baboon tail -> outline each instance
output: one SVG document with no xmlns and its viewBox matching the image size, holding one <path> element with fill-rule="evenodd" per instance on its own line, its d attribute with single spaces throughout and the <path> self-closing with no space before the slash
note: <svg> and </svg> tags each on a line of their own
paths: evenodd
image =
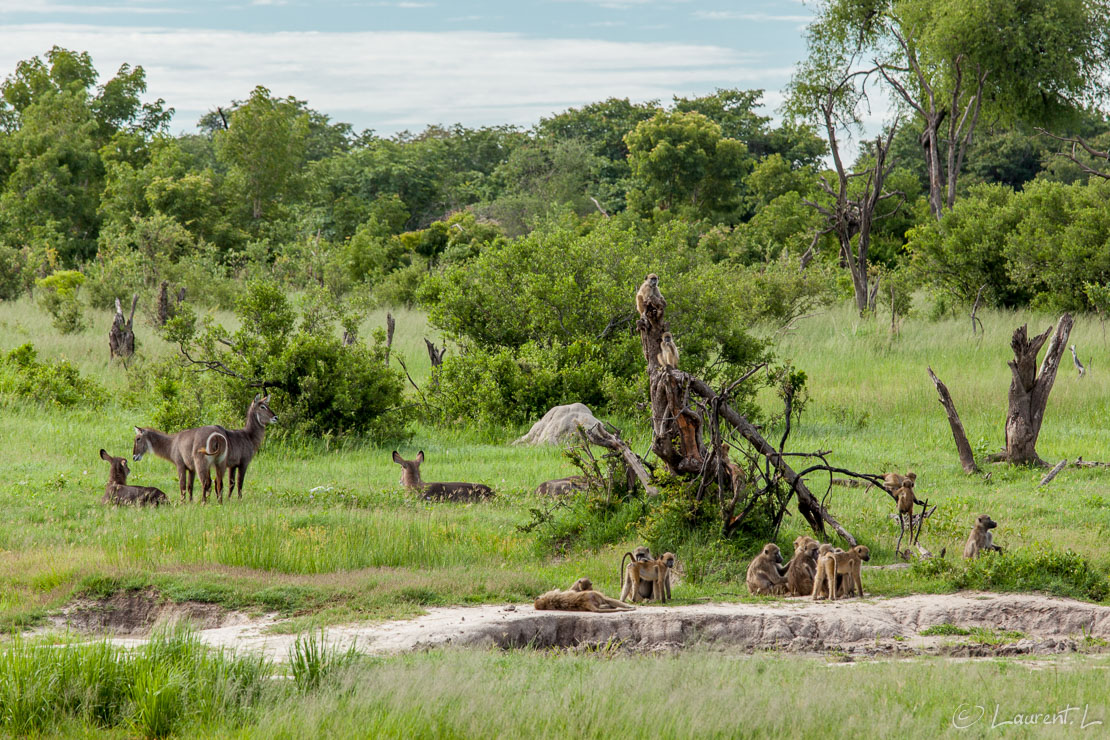
<svg viewBox="0 0 1110 740">
<path fill-rule="evenodd" d="M 214 432 L 208 436 L 205 448 L 199 451 L 205 455 L 217 457 L 226 454 L 228 447 L 228 440 L 221 432 Z"/>
</svg>

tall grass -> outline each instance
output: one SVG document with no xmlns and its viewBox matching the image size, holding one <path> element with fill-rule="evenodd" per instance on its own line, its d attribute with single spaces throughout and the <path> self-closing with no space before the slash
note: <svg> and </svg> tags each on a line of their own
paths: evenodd
<svg viewBox="0 0 1110 740">
<path fill-rule="evenodd" d="M 126 729 L 147 737 L 165 737 L 180 731 L 185 726 L 216 721 L 231 728 L 246 717 L 249 709 L 259 700 L 273 669 L 258 656 L 239 656 L 203 646 L 192 632 L 179 629 L 157 633 L 149 643 L 130 651 L 101 641 L 89 644 L 39 644 L 16 638 L 0 648 L 0 729 L 19 735 L 48 732 L 72 722 L 93 727 Z"/>
</svg>

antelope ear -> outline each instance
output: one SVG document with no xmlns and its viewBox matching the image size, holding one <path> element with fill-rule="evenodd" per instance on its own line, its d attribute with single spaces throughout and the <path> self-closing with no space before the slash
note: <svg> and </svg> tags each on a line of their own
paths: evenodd
<svg viewBox="0 0 1110 740">
<path fill-rule="evenodd" d="M 424 454 L 422 450 L 418 452 L 418 454 L 416 459 L 417 463 L 422 463 L 424 460 Z"/>
<path fill-rule="evenodd" d="M 261 393 L 259 393 L 254 397 L 253 402 L 258 402 L 262 397 Z"/>
<path fill-rule="evenodd" d="M 396 463 L 400 464 L 403 461 L 401 457 L 398 453 L 397 451 L 393 451 L 392 454 L 392 460 Z"/>
<path fill-rule="evenodd" d="M 99 452 L 101 458 L 107 461 L 110 461 L 111 457 L 102 447 Z"/>
<path fill-rule="evenodd" d="M 140 435 L 142 434 L 142 430 L 141 428 L 136 426 L 135 428 L 134 426 L 135 433 L 136 435 Z"/>
<path fill-rule="evenodd" d="M 270 399 L 270 396 L 271 395 L 267 394 L 261 399 L 263 403 L 268 403 Z"/>
</svg>

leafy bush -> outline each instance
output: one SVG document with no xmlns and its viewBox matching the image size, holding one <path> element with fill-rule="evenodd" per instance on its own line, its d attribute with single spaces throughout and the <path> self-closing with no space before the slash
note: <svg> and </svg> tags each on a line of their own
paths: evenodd
<svg viewBox="0 0 1110 740">
<path fill-rule="evenodd" d="M 209 318 L 198 328 L 195 313 L 184 308 L 166 327 L 166 338 L 179 344 L 184 364 L 213 371 L 201 382 L 195 373 L 172 372 L 163 367 L 155 376 L 162 402 L 162 414 L 188 416 L 195 398 L 210 397 L 227 408 L 245 409 L 257 390 L 263 387 L 273 392 L 272 406 L 280 413 L 281 429 L 291 429 L 310 435 L 356 433 L 378 439 L 403 437 L 406 417 L 401 373 L 385 365 L 384 348 L 376 337 L 373 346 L 358 344 L 343 346 L 335 327 L 335 318 L 344 312 L 338 309 L 325 315 L 316 304 L 308 305 L 300 319 L 279 285 L 266 280 L 247 284 L 235 308 L 242 328 L 231 333 Z"/>
<path fill-rule="evenodd" d="M 87 326 L 78 295 L 78 290 L 85 281 L 85 275 L 75 270 L 57 271 L 48 277 L 37 280 L 36 284 L 41 290 L 40 301 L 45 309 L 52 315 L 54 327 L 64 334 L 81 332 Z"/>
<path fill-rule="evenodd" d="M 626 214 L 590 225 L 566 216 L 542 225 L 526 237 L 488 245 L 475 259 L 431 276 L 420 291 L 421 299 L 430 306 L 430 320 L 463 346 L 465 353 L 436 370 L 435 381 L 445 400 L 441 421 L 454 421 L 467 403 L 479 403 L 487 417 L 521 421 L 567 401 L 591 402 L 629 414 L 630 390 L 643 380 L 643 357 L 634 329 L 636 316 L 633 294 L 648 272 L 658 272 L 667 304 L 667 316 L 682 354 L 680 366 L 711 381 L 742 372 L 764 355 L 762 345 L 747 333 L 752 321 L 794 300 L 785 300 L 768 309 L 753 308 L 751 286 L 737 269 L 725 264 L 710 264 L 691 244 L 696 235 L 680 222 L 657 227 Z M 498 405 L 519 406 L 498 411 Z"/>
<path fill-rule="evenodd" d="M 995 591 L 1042 591 L 1055 595 L 1101 601 L 1110 596 L 1110 581 L 1082 556 L 1069 549 L 1061 551 L 1039 542 L 1030 549 L 1004 553 L 987 552 L 974 559 L 957 564 L 941 558 L 934 558 L 916 562 L 913 567 L 916 574 L 944 578 L 956 589 L 971 589 Z"/>
<path fill-rule="evenodd" d="M 0 245 L 0 300 L 14 300 L 25 288 L 25 273 L 27 269 L 27 255 L 23 251 L 4 245 Z"/>
<path fill-rule="evenodd" d="M 25 344 L 0 357 L 0 396 L 20 397 L 63 407 L 81 406 L 89 408 L 99 407 L 107 398 L 107 391 L 95 381 L 82 377 L 77 369 L 67 361 L 38 361 L 35 348 L 30 344 Z"/>
</svg>

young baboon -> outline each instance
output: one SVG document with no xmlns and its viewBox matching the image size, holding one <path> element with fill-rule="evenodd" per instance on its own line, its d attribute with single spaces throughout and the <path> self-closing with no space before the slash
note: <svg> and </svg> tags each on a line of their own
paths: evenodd
<svg viewBox="0 0 1110 740">
<path fill-rule="evenodd" d="M 821 558 L 820 565 L 824 570 L 824 576 L 830 600 L 835 600 L 840 596 L 856 595 L 862 597 L 864 593 L 861 578 L 861 563 L 869 560 L 869 550 L 866 546 L 858 545 L 845 552 L 837 553 L 831 553 Z M 837 578 L 840 574 L 845 578 L 841 589 L 836 588 Z M 817 587 L 815 578 L 815 593 Z"/>
<path fill-rule="evenodd" d="M 647 546 L 638 546 L 631 552 L 626 552 L 622 557 L 620 568 L 618 574 L 618 580 L 623 584 L 626 571 L 625 560 L 627 559 L 631 562 L 646 562 L 654 560 Z"/>
<path fill-rule="evenodd" d="M 914 505 L 924 505 L 924 502 L 917 499 L 914 493 L 913 481 L 907 477 L 903 481 L 900 487 L 894 492 L 896 497 L 900 528 L 900 534 L 896 548 L 896 552 L 900 552 L 900 545 L 907 527 L 910 531 L 910 545 L 914 543 L 913 529 Z"/>
<path fill-rule="evenodd" d="M 656 274 L 650 273 L 646 278 L 639 288 L 636 294 L 636 307 L 641 319 L 646 315 L 647 306 L 653 306 L 657 309 L 661 309 L 666 306 L 666 302 L 658 288 L 658 278 Z"/>
<path fill-rule="evenodd" d="M 535 598 L 534 605 L 535 610 L 551 610 L 584 611 L 604 613 L 635 610 L 634 606 L 607 597 L 600 592 L 593 590 L 574 591 L 576 590 L 561 591 L 556 589 Z"/>
<path fill-rule="evenodd" d="M 801 544 L 800 548 L 796 547 L 794 555 L 789 563 L 786 576 L 787 580 L 787 593 L 792 596 L 799 596 L 810 595 L 813 590 L 819 546 L 817 542 L 811 538 L 806 538 L 806 541 Z"/>
<path fill-rule="evenodd" d="M 669 581 L 670 571 L 674 564 L 675 558 L 674 554 L 669 552 L 663 554 L 659 559 L 647 561 L 634 561 L 628 565 L 624 573 L 620 600 L 624 601 L 631 596 L 634 602 L 649 598 L 665 603 L 670 596 Z"/>
<path fill-rule="evenodd" d="M 990 530 L 998 526 L 988 514 L 981 514 L 976 519 L 964 549 L 964 557 L 968 559 L 974 559 L 983 551 L 992 551 L 1002 552 L 1002 548 L 993 544 L 993 535 Z"/>
<path fill-rule="evenodd" d="M 767 543 L 749 566 L 746 576 L 746 583 L 749 590 L 753 595 L 780 594 L 786 593 L 786 578 L 781 573 L 779 567 L 783 563 L 780 548 L 773 543 Z"/>
<path fill-rule="evenodd" d="M 664 332 L 661 339 L 660 351 L 657 357 L 657 362 L 664 367 L 676 368 L 679 360 L 679 353 L 672 336 L 671 332 Z"/>
<path fill-rule="evenodd" d="M 589 578 L 583 577 L 576 580 L 574 584 L 569 589 L 569 591 L 588 591 L 593 590 L 593 586 L 592 582 Z"/>
<path fill-rule="evenodd" d="M 807 535 L 801 535 L 794 540 L 794 554 L 789 562 L 788 561 L 785 567 L 780 568 L 780 572 L 784 575 L 788 572 L 795 559 L 802 551 L 804 547 L 807 543 L 812 543 L 819 548 L 820 543 L 815 539 Z"/>
<path fill-rule="evenodd" d="M 908 481 L 911 488 L 916 484 L 916 473 L 910 471 L 904 476 L 898 473 L 888 473 L 883 476 L 885 489 L 890 492 L 894 492 L 900 488 Z"/>
<path fill-rule="evenodd" d="M 812 597 L 816 600 L 828 597 L 828 586 L 825 575 L 824 561 L 830 555 L 841 550 L 828 543 L 824 543 L 819 545 L 815 567 L 815 573 L 812 593 Z"/>
</svg>

